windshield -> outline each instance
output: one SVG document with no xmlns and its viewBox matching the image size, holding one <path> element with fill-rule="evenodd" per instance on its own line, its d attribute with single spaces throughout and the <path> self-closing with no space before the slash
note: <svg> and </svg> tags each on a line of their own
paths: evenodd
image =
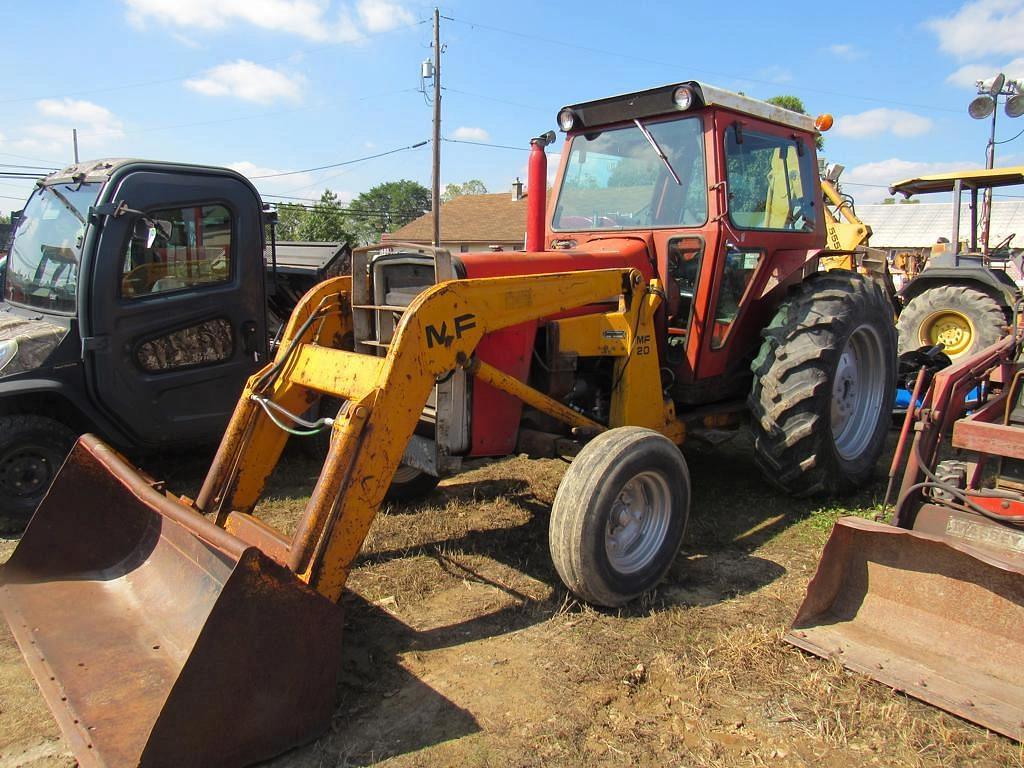
<svg viewBox="0 0 1024 768">
<path fill-rule="evenodd" d="M 80 254 L 88 210 L 95 200 L 100 184 L 61 184 L 37 189 L 28 201 L 13 235 L 4 283 L 4 298 L 10 301 L 53 311 L 70 313 L 76 310 L 76 293 Z"/>
<path fill-rule="evenodd" d="M 707 218 L 707 189 L 701 119 L 696 117 L 643 125 L 654 140 L 653 145 L 638 125 L 574 137 L 552 221 L 555 230 L 596 230 L 653 227 L 690 227 L 703 225 Z M 660 157 L 654 143 L 664 152 L 668 164 Z"/>
</svg>

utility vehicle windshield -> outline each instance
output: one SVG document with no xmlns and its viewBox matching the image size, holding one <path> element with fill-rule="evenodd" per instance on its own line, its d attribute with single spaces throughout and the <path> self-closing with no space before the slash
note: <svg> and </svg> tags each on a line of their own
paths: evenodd
<svg viewBox="0 0 1024 768">
<path fill-rule="evenodd" d="M 644 122 L 642 127 L 638 125 L 576 136 L 570 145 L 569 156 L 552 221 L 553 230 L 595 230 L 652 227 L 690 227 L 703 225 L 707 218 L 707 186 L 701 121 L 699 116 L 662 122 Z M 664 152 L 667 163 L 659 156 L 656 146 Z M 645 128 L 654 142 L 644 135 Z"/>
<path fill-rule="evenodd" d="M 96 199 L 100 184 L 63 184 L 39 187 L 30 198 L 12 236 L 6 272 L 3 281 L 4 298 L 9 301 L 56 312 L 73 313 L 76 308 L 76 294 L 80 255 L 88 210 Z"/>
</svg>

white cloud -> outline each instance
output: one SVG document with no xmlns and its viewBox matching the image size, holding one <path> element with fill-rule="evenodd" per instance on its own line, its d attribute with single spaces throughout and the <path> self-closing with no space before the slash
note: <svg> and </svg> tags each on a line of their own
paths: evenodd
<svg viewBox="0 0 1024 768">
<path fill-rule="evenodd" d="M 368 33 L 374 33 L 385 32 L 400 26 L 412 24 L 415 20 L 414 15 L 400 5 L 386 0 L 360 0 L 357 6 L 358 16 Z"/>
<path fill-rule="evenodd" d="M 241 160 L 235 163 L 228 163 L 227 167 L 233 171 L 237 171 L 247 178 L 251 180 L 261 188 L 280 190 L 278 187 L 294 188 L 298 186 L 307 186 L 313 183 L 313 175 L 306 173 L 297 173 L 286 176 L 277 176 L 287 169 L 281 168 L 271 168 L 245 160 Z M 277 178 L 258 178 L 261 176 L 269 176 Z"/>
<path fill-rule="evenodd" d="M 937 34 L 941 50 L 962 58 L 972 57 L 983 51 L 987 54 L 1015 54 L 1024 52 L 1024 0 L 975 0 L 965 4 L 951 16 L 929 20 L 926 25 Z"/>
<path fill-rule="evenodd" d="M 878 108 L 853 115 L 841 116 L 837 118 L 834 130 L 837 135 L 852 138 L 869 138 L 888 133 L 905 138 L 923 135 L 931 129 L 933 123 L 930 119 L 905 111 L 886 108 Z"/>
<path fill-rule="evenodd" d="M 186 80 L 184 84 L 186 88 L 208 96 L 232 96 L 243 100 L 266 104 L 281 100 L 295 102 L 300 101 L 304 80 L 301 76 L 287 74 L 244 60 L 237 61 L 220 65 L 209 70 L 201 78 Z"/>
<path fill-rule="evenodd" d="M 841 59 L 851 61 L 863 58 L 865 53 L 852 44 L 841 43 L 843 44 L 835 44 L 828 46 L 826 50 L 834 56 Z"/>
<path fill-rule="evenodd" d="M 80 144 L 87 155 L 92 153 L 107 142 L 121 138 L 124 134 L 122 122 L 108 109 L 89 101 L 66 98 L 62 99 L 45 99 L 36 102 L 36 111 L 46 122 L 30 124 L 19 130 L 17 139 L 0 137 L 0 145 L 16 152 L 31 155 L 71 157 L 73 129 L 78 129 Z"/>
<path fill-rule="evenodd" d="M 970 64 L 962 67 L 947 77 L 947 82 L 951 84 L 974 90 L 977 82 L 991 79 L 1000 72 L 1004 73 L 1008 78 L 1024 81 L 1024 57 L 1019 57 L 1002 66 L 986 64 Z"/>
<path fill-rule="evenodd" d="M 123 134 L 123 124 L 106 108 L 89 101 L 65 98 L 63 99 L 46 99 L 36 102 L 36 107 L 41 115 L 52 120 L 59 120 L 68 124 L 69 128 L 78 128 L 80 133 L 93 135 L 102 134 L 111 138 L 120 138 Z"/>
<path fill-rule="evenodd" d="M 486 142 L 490 140 L 490 135 L 485 129 L 477 127 L 459 127 L 452 133 L 452 138 L 462 140 Z"/>
<path fill-rule="evenodd" d="M 328 0 L 122 0 L 127 5 L 129 21 L 143 28 L 149 20 L 164 26 L 174 26 L 191 31 L 198 30 L 214 31 L 224 29 L 241 22 L 266 30 L 296 35 L 318 42 L 351 42 L 359 40 L 367 33 L 383 32 L 415 22 L 415 15 L 399 3 L 386 0 L 359 0 L 354 9 L 346 3 L 335 4 Z"/>
<path fill-rule="evenodd" d="M 885 160 L 856 166 L 845 171 L 840 180 L 841 186 L 844 182 L 850 186 L 844 190 L 852 194 L 857 203 L 867 203 L 878 202 L 889 195 L 888 185 L 905 179 L 924 175 L 940 173 L 977 167 L 977 164 L 968 161 L 950 162 L 922 162 L 910 161 L 894 158 Z"/>
</svg>

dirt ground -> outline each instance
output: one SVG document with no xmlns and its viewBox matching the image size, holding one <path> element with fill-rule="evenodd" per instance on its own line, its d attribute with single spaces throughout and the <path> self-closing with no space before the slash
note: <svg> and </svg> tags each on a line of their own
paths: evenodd
<svg viewBox="0 0 1024 768">
<path fill-rule="evenodd" d="M 546 520 L 565 463 L 517 458 L 487 464 L 447 481 L 421 505 L 388 508 L 377 518 L 343 603 L 347 624 L 338 706 L 332 730 L 316 742 L 271 761 L 272 768 L 319 768 L 323 766 L 701 766 L 1024 766 L 1022 747 L 829 663 L 803 654 L 779 639 L 798 606 L 833 520 L 843 514 L 873 515 L 884 491 L 884 480 L 838 506 L 787 499 L 774 493 L 755 471 L 748 445 L 739 440 L 715 453 L 688 453 L 694 485 L 692 514 L 683 550 L 662 587 L 624 610 L 598 611 L 574 601 L 560 584 L 548 557 Z M 5 625 L 0 628 L 0 766 L 39 767 L 75 765 Z M 319 467 L 294 456 L 286 462 L 261 513 L 279 527 L 292 526 Z M 202 465 L 195 459 L 170 468 L 170 488 L 195 487 Z M 0 560 L 7 559 L 16 541 L 0 539 Z"/>
</svg>

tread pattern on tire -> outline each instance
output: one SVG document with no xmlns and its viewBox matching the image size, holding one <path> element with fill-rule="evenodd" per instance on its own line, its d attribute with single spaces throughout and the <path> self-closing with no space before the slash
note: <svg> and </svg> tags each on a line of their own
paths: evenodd
<svg viewBox="0 0 1024 768">
<path fill-rule="evenodd" d="M 686 491 L 683 505 L 688 516 L 689 506 L 689 475 L 685 461 L 674 444 L 658 432 L 643 427 L 619 427 L 595 437 L 574 460 L 559 486 L 553 506 L 549 526 L 549 548 L 556 571 L 570 590 L 591 604 L 609 607 L 622 605 L 643 592 L 625 595 L 609 589 L 598 575 L 599 570 L 586 548 L 582 533 L 588 517 L 593 511 L 589 502 L 594 489 L 600 488 L 626 452 L 639 450 L 639 444 L 654 439 L 678 455 L 681 478 Z M 658 582 L 672 565 L 685 531 L 685 518 L 672 554 L 657 577 Z"/>
<path fill-rule="evenodd" d="M 914 297 L 901 312 L 897 325 L 899 339 L 898 350 L 900 354 L 920 348 L 920 327 L 927 317 L 939 309 L 947 308 L 963 313 L 971 319 L 976 334 L 971 346 L 957 357 L 962 357 L 996 343 L 1004 335 L 1007 324 L 1006 316 L 998 302 L 985 292 L 965 285 L 944 285 L 929 288 Z"/>
<path fill-rule="evenodd" d="M 795 496 L 847 494 L 870 477 L 883 447 L 889 412 L 879 413 L 879 424 L 865 454 L 852 464 L 841 460 L 834 448 L 830 419 L 833 375 L 847 335 L 866 318 L 880 320 L 878 328 L 892 358 L 887 376 L 887 402 L 892 402 L 895 384 L 895 333 L 890 302 L 878 284 L 855 273 L 838 270 L 816 274 L 799 285 L 762 332 L 763 344 L 751 367 L 755 378 L 748 402 L 757 464 L 770 483 Z"/>
</svg>

